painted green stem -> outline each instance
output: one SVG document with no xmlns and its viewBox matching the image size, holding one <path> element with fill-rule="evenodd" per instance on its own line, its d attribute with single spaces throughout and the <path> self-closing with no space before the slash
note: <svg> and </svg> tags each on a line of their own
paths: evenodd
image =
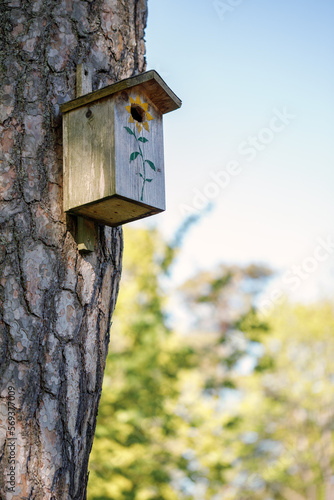
<svg viewBox="0 0 334 500">
<path fill-rule="evenodd" d="M 144 185 L 145 187 L 146 179 L 146 175 L 145 162 L 142 156 L 143 166 L 143 170 L 144 176 L 142 188 L 141 195 L 141 201 L 143 201 Z"/>
<path fill-rule="evenodd" d="M 138 146 L 140 155 L 142 160 L 143 170 L 143 181 L 141 193 L 141 201 L 143 201 L 144 187 L 145 187 L 146 179 L 146 174 L 145 161 L 144 159 L 142 150 L 140 145 L 139 144 L 139 139 L 136 135 L 135 130 L 135 126 L 134 128 L 134 135 L 136 139 Z"/>
<path fill-rule="evenodd" d="M 146 167 L 145 163 L 149 163 L 148 164 L 155 172 L 156 170 L 154 163 L 150 160 L 144 158 L 143 150 L 139 143 L 145 144 L 149 140 L 145 138 L 137 136 L 135 126 L 133 131 L 128 127 L 126 126 L 124 127 L 129 134 L 134 136 L 136 140 L 139 151 L 134 151 L 130 156 L 130 163 L 136 159 L 140 155 L 142 160 L 143 174 L 139 171 L 139 176 L 143 179 L 143 183 L 141 191 L 141 201 L 143 201 L 144 189 L 146 182 L 152 182 L 153 178 L 146 178 Z"/>
</svg>

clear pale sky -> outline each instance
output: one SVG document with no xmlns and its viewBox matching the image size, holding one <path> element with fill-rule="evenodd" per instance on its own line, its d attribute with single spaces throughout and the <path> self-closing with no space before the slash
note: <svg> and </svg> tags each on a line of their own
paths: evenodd
<svg viewBox="0 0 334 500">
<path fill-rule="evenodd" d="M 284 273 L 294 265 L 303 265 L 306 258 L 313 257 L 320 238 L 334 237 L 334 4 L 331 0 L 284 0 L 279 2 L 271 0 L 149 0 L 149 14 L 146 35 L 148 69 L 156 69 L 183 102 L 182 109 L 164 116 L 167 212 L 150 219 L 168 235 L 172 234 L 188 209 L 199 209 L 204 195 L 214 203 L 214 208 L 188 235 L 178 266 L 180 274 L 193 274 L 197 269 L 213 267 L 216 262 L 245 263 L 250 261 L 265 262 Z M 331 281 L 334 289 L 334 255 L 328 250 L 327 259 L 322 259 L 314 272 L 311 261 L 305 265 L 312 279 L 303 281 L 303 288 L 313 282 Z"/>
</svg>

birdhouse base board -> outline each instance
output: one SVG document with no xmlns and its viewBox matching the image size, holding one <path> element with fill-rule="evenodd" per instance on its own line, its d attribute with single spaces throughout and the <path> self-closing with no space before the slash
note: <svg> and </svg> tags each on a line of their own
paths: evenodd
<svg viewBox="0 0 334 500">
<path fill-rule="evenodd" d="M 109 226 L 114 227 L 153 215 L 164 211 L 164 209 L 154 207 L 122 197 L 118 195 L 114 195 L 114 196 L 85 205 L 68 210 L 68 212 L 77 215 L 90 219 L 95 220 L 102 224 Z"/>
</svg>

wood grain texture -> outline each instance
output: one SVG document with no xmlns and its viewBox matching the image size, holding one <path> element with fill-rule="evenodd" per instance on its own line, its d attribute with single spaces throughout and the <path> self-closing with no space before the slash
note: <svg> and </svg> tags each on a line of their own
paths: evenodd
<svg viewBox="0 0 334 500">
<path fill-rule="evenodd" d="M 95 250 L 96 242 L 96 237 L 97 229 L 94 221 L 88 220 L 79 216 L 77 218 L 77 230 L 76 239 L 78 246 L 78 252 L 92 252 Z"/>
<path fill-rule="evenodd" d="M 153 208 L 159 209 L 160 211 L 165 210 L 165 183 L 164 160 L 163 127 L 163 118 L 160 112 L 154 105 L 150 99 L 145 96 L 142 91 L 132 90 L 120 95 L 115 100 L 115 134 L 116 152 L 115 156 L 116 162 L 116 194 L 141 202 L 142 201 Z M 138 130 L 135 123 L 129 123 L 129 114 L 125 106 L 130 104 L 130 96 L 134 101 L 138 96 L 148 104 L 148 111 L 153 118 L 153 120 L 148 121 L 149 131 L 142 128 L 141 133 Z M 143 200 L 141 200 L 141 194 L 143 181 L 140 176 L 143 172 L 142 158 L 139 154 L 136 159 L 130 162 L 129 159 L 132 152 L 139 151 L 139 146 L 143 154 L 144 158 L 150 161 L 154 164 L 155 170 L 151 169 L 148 163 L 145 163 L 145 170 L 146 176 L 152 180 L 144 185 Z M 147 142 L 139 142 L 131 135 L 126 132 L 125 126 L 129 127 L 139 137 Z"/>
<path fill-rule="evenodd" d="M 140 88 L 144 89 L 145 93 L 152 101 L 162 114 L 168 113 L 181 107 L 182 102 L 168 86 L 156 71 L 152 70 L 141 74 L 118 82 L 109 86 L 103 88 L 91 93 L 78 98 L 66 103 L 61 106 L 61 112 L 64 113 L 82 106 L 85 106 L 95 101 L 112 95 L 118 92 L 131 89 L 137 93 Z"/>
<path fill-rule="evenodd" d="M 93 70 L 91 65 L 81 63 L 77 65 L 76 74 L 76 97 L 80 97 L 87 94 L 92 92 L 92 82 Z"/>
<path fill-rule="evenodd" d="M 113 166 L 115 153 L 114 132 L 114 103 L 112 99 L 104 99 L 93 103 L 88 107 L 83 107 L 76 109 L 64 116 L 64 211 L 68 211 L 75 207 L 105 198 L 115 193 L 115 178 Z"/>
<path fill-rule="evenodd" d="M 154 208 L 145 204 L 124 198 L 118 195 L 114 195 L 97 203 L 93 203 L 89 205 L 85 205 L 71 211 L 73 214 L 77 214 L 83 217 L 91 219 L 112 227 L 114 227 L 160 213 L 162 209 Z"/>
</svg>

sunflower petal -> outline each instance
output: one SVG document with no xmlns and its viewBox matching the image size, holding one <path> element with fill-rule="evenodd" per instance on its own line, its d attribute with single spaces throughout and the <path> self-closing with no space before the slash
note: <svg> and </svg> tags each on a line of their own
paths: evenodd
<svg viewBox="0 0 334 500">
<path fill-rule="evenodd" d="M 143 102 L 142 105 L 141 105 L 145 112 L 147 112 L 148 107 L 148 103 Z"/>
<path fill-rule="evenodd" d="M 147 122 L 147 121 L 143 123 L 143 127 L 149 132 L 149 126 Z"/>
<path fill-rule="evenodd" d="M 131 106 L 130 105 L 125 107 L 128 112 L 131 113 Z"/>
<path fill-rule="evenodd" d="M 140 105 L 142 104 L 141 101 L 140 96 L 139 98 L 139 94 L 136 98 L 135 102 Z"/>
<path fill-rule="evenodd" d="M 142 128 L 142 125 L 138 122 L 136 123 L 138 131 L 141 132 Z"/>
<path fill-rule="evenodd" d="M 148 121 L 154 120 L 153 119 L 153 117 L 148 113 L 146 113 L 146 117 Z"/>
<path fill-rule="evenodd" d="M 129 118 L 129 122 L 132 123 L 134 123 L 134 118 L 133 120 L 132 114 Z"/>
<path fill-rule="evenodd" d="M 130 96 L 130 100 L 131 104 L 134 104 L 135 103 L 134 99 Z"/>
</svg>

